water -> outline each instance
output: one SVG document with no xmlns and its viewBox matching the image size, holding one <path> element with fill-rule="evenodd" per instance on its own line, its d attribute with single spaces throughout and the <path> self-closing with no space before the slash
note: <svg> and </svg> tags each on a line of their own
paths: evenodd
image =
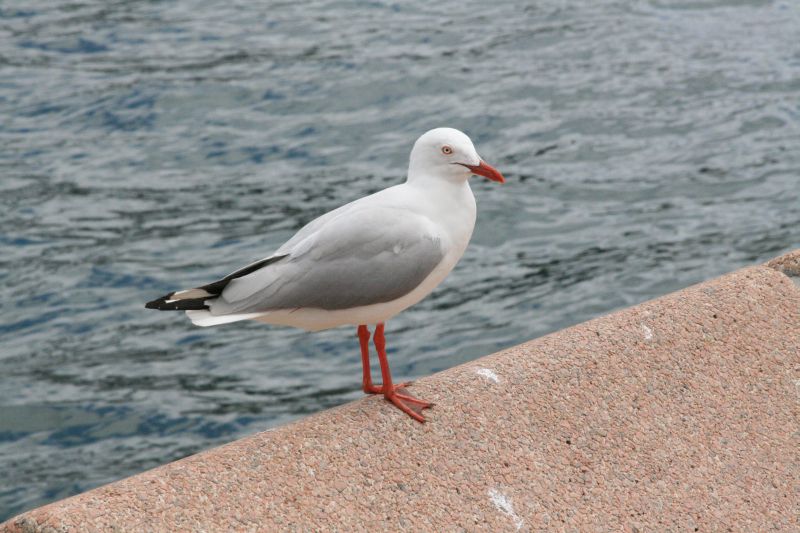
<svg viewBox="0 0 800 533">
<path fill-rule="evenodd" d="M 181 316 L 144 310 L 143 303 L 170 290 L 209 281 L 269 252 L 307 221 L 329 209 L 402 180 L 412 140 L 429 128 L 447 124 L 470 133 L 483 156 L 509 178 L 505 186 L 474 178 L 480 218 L 469 251 L 444 285 L 426 300 L 389 323 L 387 333 L 393 372 L 400 378 L 422 376 L 625 306 L 657 296 L 800 246 L 800 3 L 789 1 L 540 1 L 531 6 L 442 1 L 434 3 L 331 2 L 300 3 L 25 0 L 0 6 L 0 380 L 0 518 L 362 396 L 355 330 L 339 329 L 315 334 L 248 323 L 197 329 Z"/>
</svg>

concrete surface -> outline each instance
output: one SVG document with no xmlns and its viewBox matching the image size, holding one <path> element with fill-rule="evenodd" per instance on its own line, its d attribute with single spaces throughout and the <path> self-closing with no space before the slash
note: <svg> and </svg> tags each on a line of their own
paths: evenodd
<svg viewBox="0 0 800 533">
<path fill-rule="evenodd" d="M 0 526 L 0 531 L 254 531 L 371 530 L 458 531 L 576 530 L 587 531 L 797 531 L 800 502 L 800 290 L 789 277 L 800 275 L 800 251 L 547 336 L 418 381 L 410 390 L 437 403 L 422 426 L 379 398 L 360 400 L 20 515 Z"/>
</svg>

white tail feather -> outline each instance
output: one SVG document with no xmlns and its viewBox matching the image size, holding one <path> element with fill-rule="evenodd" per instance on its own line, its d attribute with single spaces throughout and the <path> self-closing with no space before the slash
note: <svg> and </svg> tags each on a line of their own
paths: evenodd
<svg viewBox="0 0 800 533">
<path fill-rule="evenodd" d="M 265 313 L 257 313 L 235 314 L 217 316 L 213 315 L 207 310 L 187 310 L 186 314 L 194 325 L 205 327 L 245 320 L 257 318 Z"/>
</svg>

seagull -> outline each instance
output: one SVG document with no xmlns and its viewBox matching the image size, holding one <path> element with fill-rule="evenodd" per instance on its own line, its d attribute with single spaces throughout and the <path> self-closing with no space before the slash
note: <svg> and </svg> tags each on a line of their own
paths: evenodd
<svg viewBox="0 0 800 533">
<path fill-rule="evenodd" d="M 479 156 L 470 138 L 460 130 L 436 127 L 419 137 L 412 148 L 406 181 L 344 205 L 311 221 L 272 254 L 235 271 L 221 279 L 199 287 L 173 292 L 147 303 L 145 308 L 183 311 L 196 326 L 210 326 L 246 320 L 289 326 L 315 331 L 347 325 L 356 326 L 360 345 L 363 371 L 362 388 L 366 394 L 379 394 L 419 423 L 426 421 L 421 411 L 434 405 L 409 394 L 406 388 L 410 383 L 393 384 L 386 353 L 384 325 L 387 320 L 420 301 L 444 280 L 464 253 L 472 234 L 476 218 L 476 203 L 468 181 L 473 173 L 504 184 L 504 176 Z M 381 368 L 382 384 L 373 384 L 370 371 L 369 325 L 375 325 L 373 340 Z"/>
</svg>

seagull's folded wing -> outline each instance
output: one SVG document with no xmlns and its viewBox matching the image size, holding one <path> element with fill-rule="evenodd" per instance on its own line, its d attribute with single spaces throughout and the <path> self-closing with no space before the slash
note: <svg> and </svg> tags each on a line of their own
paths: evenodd
<svg viewBox="0 0 800 533">
<path fill-rule="evenodd" d="M 442 260 L 445 254 L 441 236 L 428 218 L 406 210 L 382 206 L 352 208 L 327 221 L 291 244 L 291 249 L 281 249 L 287 256 L 252 273 L 232 280 L 210 307 L 211 314 L 216 316 L 234 313 L 253 313 L 284 309 L 315 308 L 327 310 L 339 310 L 392 301 L 407 294 L 420 285 Z"/>
</svg>

